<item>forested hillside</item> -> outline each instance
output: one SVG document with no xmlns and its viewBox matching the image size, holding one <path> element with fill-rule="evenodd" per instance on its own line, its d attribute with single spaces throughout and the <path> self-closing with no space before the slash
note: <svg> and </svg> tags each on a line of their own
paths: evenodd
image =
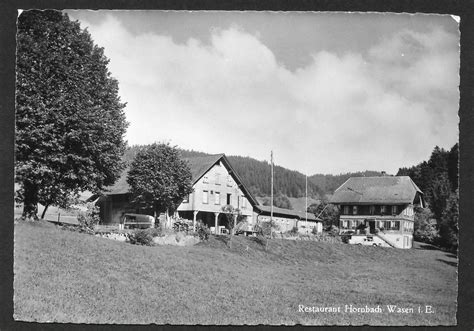
<svg viewBox="0 0 474 331">
<path fill-rule="evenodd" d="M 365 170 L 367 171 L 360 172 L 348 173 L 336 175 L 326 174 L 316 174 L 307 178 L 319 187 L 321 191 L 327 194 L 331 194 L 341 185 L 351 177 L 361 177 L 378 176 L 382 175 L 382 172 L 375 171 L 371 171 Z"/>
<path fill-rule="evenodd" d="M 410 176 L 423 192 L 428 208 L 417 213 L 417 217 L 415 223 L 415 235 L 416 239 L 436 244 L 451 249 L 456 249 L 458 236 L 458 203 L 459 199 L 458 192 L 458 144 L 456 144 L 448 151 L 436 146 L 433 151 L 429 160 L 409 168 L 400 168 L 397 175 L 406 175 Z"/>
<path fill-rule="evenodd" d="M 234 156 L 231 155 L 227 157 L 247 188 L 257 197 L 266 197 L 270 196 L 271 185 L 270 176 L 271 168 L 268 161 L 259 161 L 250 157 Z M 280 207 L 287 207 L 287 197 L 294 198 L 305 197 L 305 175 L 297 171 L 291 170 L 275 165 L 274 168 L 274 191 L 275 197 L 280 197 L 276 200 L 282 202 Z M 318 174 L 308 177 L 308 197 L 315 199 L 324 199 L 326 195 L 332 194 L 336 188 L 346 181 L 349 177 L 356 176 L 378 176 L 382 172 L 372 171 L 366 171 L 362 172 L 349 173 L 337 175 L 328 175 Z M 124 157 L 124 161 L 128 163 L 132 161 L 136 154 L 143 146 L 139 145 L 135 145 L 127 148 Z M 210 154 L 196 151 L 180 149 L 182 157 L 204 156 Z"/>
<path fill-rule="evenodd" d="M 271 168 L 269 162 L 265 161 L 259 161 L 248 157 L 234 156 L 227 156 L 230 162 L 247 188 L 256 196 L 264 197 L 270 195 L 271 187 Z M 305 176 L 297 171 L 289 170 L 279 166 L 274 166 L 274 189 L 275 195 L 289 197 L 301 197 L 305 196 Z M 123 159 L 127 163 L 131 162 L 139 150 L 145 146 L 142 145 L 134 145 L 126 149 Z M 311 182 L 308 177 L 308 196 L 315 198 L 324 195 L 317 185 Z M 180 149 L 181 155 L 184 157 L 202 156 L 209 155 L 208 153 Z"/>
<path fill-rule="evenodd" d="M 424 193 L 426 199 L 435 202 L 432 200 L 440 189 L 453 192 L 458 188 L 458 144 L 456 144 L 448 151 L 436 146 L 433 151 L 429 160 L 408 168 L 400 168 L 397 175 L 409 175 Z"/>
<path fill-rule="evenodd" d="M 229 160 L 234 168 L 242 179 L 244 183 L 255 196 L 269 196 L 271 191 L 271 167 L 269 162 L 265 161 L 259 161 L 248 157 L 234 156 L 228 156 Z M 274 193 L 284 195 L 288 197 L 301 197 L 305 196 L 305 175 L 299 172 L 291 170 L 275 165 L 274 168 Z M 308 196 L 316 198 L 324 194 L 317 185 L 311 182 L 308 177 Z"/>
</svg>

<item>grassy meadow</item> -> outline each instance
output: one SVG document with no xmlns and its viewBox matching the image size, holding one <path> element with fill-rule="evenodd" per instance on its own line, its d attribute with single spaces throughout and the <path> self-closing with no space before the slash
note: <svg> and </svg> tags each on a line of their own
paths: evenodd
<svg viewBox="0 0 474 331">
<path fill-rule="evenodd" d="M 254 238 L 234 237 L 230 249 L 227 237 L 211 237 L 209 241 L 188 247 L 166 246 L 147 247 L 138 246 L 65 230 L 43 221 L 37 222 L 20 222 L 15 225 L 14 269 L 14 316 L 16 320 L 44 322 L 162 324 L 221 324 L 386 325 L 455 325 L 457 286 L 457 258 L 451 254 L 419 245 L 414 249 L 408 250 L 306 241 L 270 240 L 267 252 L 264 243 Z M 344 312 L 345 305 L 356 307 L 383 307 L 383 313 Z M 341 312 L 300 312 L 300 305 L 311 307 L 340 307 Z M 415 310 L 409 313 L 389 313 L 386 305 L 396 305 Z M 432 313 L 418 313 L 418 307 L 424 311 L 427 305 L 432 306 Z"/>
</svg>

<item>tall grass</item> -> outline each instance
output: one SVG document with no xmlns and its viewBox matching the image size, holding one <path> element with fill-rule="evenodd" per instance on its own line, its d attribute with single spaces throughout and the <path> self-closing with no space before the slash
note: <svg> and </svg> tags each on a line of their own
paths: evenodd
<svg viewBox="0 0 474 331">
<path fill-rule="evenodd" d="M 447 325 L 455 323 L 456 303 L 456 258 L 442 251 L 421 249 L 403 250 L 308 241 L 271 239 L 265 252 L 265 242 L 256 238 L 234 237 L 231 249 L 222 237 L 211 236 L 208 241 L 189 247 L 166 246 L 154 247 L 131 245 L 84 234 L 60 230 L 51 224 L 39 223 L 19 223 L 15 227 L 14 319 L 44 322 L 48 321 L 82 323 L 230 324 L 246 324 L 363 325 Z M 433 305 L 435 314 L 389 314 L 307 313 L 299 312 L 299 305 L 314 306 L 343 306 L 347 304 L 356 306 L 373 305 L 398 305 L 409 307 Z"/>
</svg>

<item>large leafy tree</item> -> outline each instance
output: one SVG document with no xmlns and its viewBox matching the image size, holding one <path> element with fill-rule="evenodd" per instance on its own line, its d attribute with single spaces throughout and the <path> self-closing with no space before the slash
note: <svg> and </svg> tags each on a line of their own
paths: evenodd
<svg viewBox="0 0 474 331">
<path fill-rule="evenodd" d="M 32 10 L 23 12 L 18 19 L 17 47 L 16 116 L 16 181 L 20 186 L 16 201 L 24 203 L 23 218 L 37 218 L 37 207 L 38 201 L 47 206 L 51 204 L 64 205 L 81 191 L 88 190 L 95 192 L 114 182 L 122 169 L 121 156 L 125 148 L 124 136 L 127 125 L 124 112 L 125 104 L 120 102 L 117 81 L 111 77 L 107 67 L 109 61 L 104 55 L 103 49 L 94 44 L 89 33 L 81 29 L 79 23 L 71 21 L 67 15 L 58 11 L 48 10 L 44 11 Z"/>
<path fill-rule="evenodd" d="M 436 146 L 431 154 L 430 159 L 410 168 L 400 168 L 397 175 L 407 175 L 411 177 L 424 193 L 429 209 L 422 210 L 417 209 L 415 215 L 415 239 L 437 244 L 446 248 L 455 249 L 457 244 L 457 214 L 458 202 L 457 198 L 458 180 L 458 144 L 456 144 L 448 151 Z M 433 223 L 432 220 L 436 220 L 436 227 Z"/>
<path fill-rule="evenodd" d="M 419 241 L 432 244 L 436 244 L 439 238 L 439 233 L 437 228 L 437 224 L 430 209 L 426 208 L 415 207 L 414 224 L 414 239 Z"/>
<path fill-rule="evenodd" d="M 159 212 L 165 211 L 170 212 L 175 210 L 184 197 L 192 192 L 191 172 L 188 163 L 180 158 L 178 149 L 167 144 L 158 144 L 154 143 L 138 151 L 130 166 L 127 178 L 133 202 L 142 204 L 146 208 L 150 208 L 154 210 L 155 218 Z"/>
<path fill-rule="evenodd" d="M 445 209 L 443 212 L 441 220 L 439 224 L 440 245 L 456 252 L 458 245 L 458 234 L 459 204 L 459 195 L 457 190 L 456 192 L 452 193 L 447 200 Z"/>
<path fill-rule="evenodd" d="M 328 228 L 332 226 L 339 226 L 339 211 L 337 206 L 329 203 L 327 200 L 320 201 L 322 202 L 312 204 L 308 207 L 307 211 L 322 219 L 324 228 Z"/>
<path fill-rule="evenodd" d="M 281 192 L 274 196 L 273 203 L 274 206 L 280 208 L 288 209 L 292 210 L 293 208 L 290 201 L 287 196 L 283 194 Z M 271 204 L 271 198 L 267 197 L 265 199 L 264 197 L 262 204 L 265 206 L 270 206 Z"/>
</svg>

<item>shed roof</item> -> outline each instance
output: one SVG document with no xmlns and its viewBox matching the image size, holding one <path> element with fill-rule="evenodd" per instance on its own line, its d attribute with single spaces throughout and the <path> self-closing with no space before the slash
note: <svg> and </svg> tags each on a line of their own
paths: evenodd
<svg viewBox="0 0 474 331">
<path fill-rule="evenodd" d="M 398 204 L 413 203 L 417 193 L 424 194 L 409 176 L 379 176 L 377 177 L 351 177 L 334 192 L 330 202 L 336 204 L 352 203 L 357 204 L 368 204 L 373 203 L 380 204 L 384 203 L 389 204 Z"/>
<path fill-rule="evenodd" d="M 282 215 L 287 217 L 298 218 L 302 220 L 306 219 L 306 214 L 305 212 L 301 212 L 277 207 L 273 207 L 273 213 L 278 217 L 277 215 Z M 258 205 L 254 207 L 262 213 L 269 214 L 271 213 L 271 206 Z M 307 219 L 310 221 L 321 221 L 321 219 L 315 217 L 313 213 L 308 213 L 307 215 Z"/>
</svg>

